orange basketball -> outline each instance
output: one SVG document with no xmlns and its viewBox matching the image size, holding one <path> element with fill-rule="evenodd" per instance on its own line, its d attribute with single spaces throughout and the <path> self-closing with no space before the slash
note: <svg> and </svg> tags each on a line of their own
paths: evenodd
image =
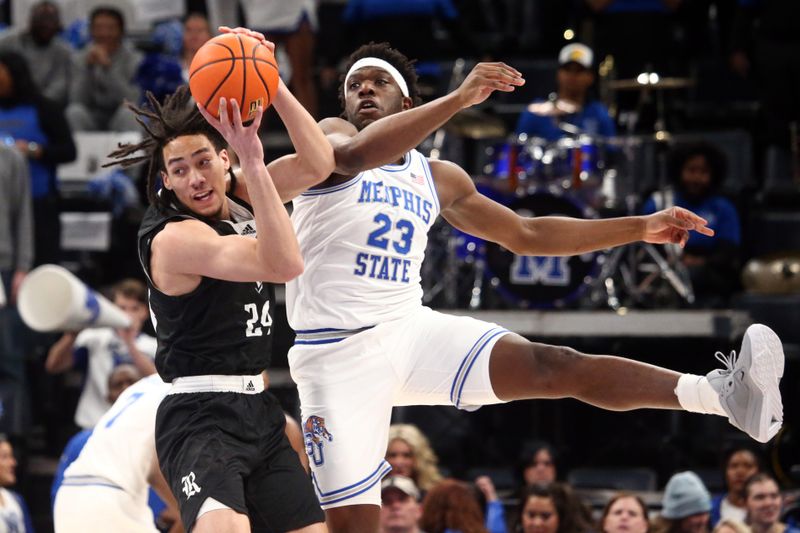
<svg viewBox="0 0 800 533">
<path fill-rule="evenodd" d="M 277 92 L 279 76 L 277 64 L 272 52 L 257 39 L 241 34 L 226 33 L 213 38 L 205 43 L 196 53 L 190 66 L 189 87 L 194 100 L 204 107 L 215 117 L 219 117 L 219 100 L 222 96 L 229 101 L 235 99 L 239 104 L 243 122 L 253 119 L 259 105 L 265 109 L 269 106 Z"/>
</svg>

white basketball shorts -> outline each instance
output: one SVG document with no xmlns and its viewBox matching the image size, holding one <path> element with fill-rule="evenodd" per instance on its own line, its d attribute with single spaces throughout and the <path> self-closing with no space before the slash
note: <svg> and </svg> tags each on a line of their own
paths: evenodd
<svg viewBox="0 0 800 533">
<path fill-rule="evenodd" d="M 159 533 L 154 524 L 153 514 L 148 506 L 146 494 L 137 500 L 119 487 L 85 485 L 81 486 L 63 485 L 59 489 L 55 500 L 54 523 L 56 533 L 85 533 L 91 531 L 113 531 L 117 533 Z"/>
<path fill-rule="evenodd" d="M 392 406 L 410 405 L 452 405 L 465 409 L 502 402 L 492 391 L 489 374 L 489 356 L 494 344 L 509 331 L 497 325 L 466 317 L 451 316 L 422 307 L 411 315 L 358 332 L 327 329 L 300 332 L 288 356 L 292 377 L 297 384 L 301 405 L 304 438 L 312 469 L 312 478 L 323 509 L 360 504 L 380 504 L 380 480 L 391 469 L 385 459 Z"/>
</svg>

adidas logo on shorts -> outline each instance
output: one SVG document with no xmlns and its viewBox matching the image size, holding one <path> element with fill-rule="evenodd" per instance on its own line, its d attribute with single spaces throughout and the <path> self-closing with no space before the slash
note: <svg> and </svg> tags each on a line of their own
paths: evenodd
<svg viewBox="0 0 800 533">
<path fill-rule="evenodd" d="M 245 388 L 245 391 L 248 392 L 253 392 L 256 390 L 252 381 L 249 381 Z"/>
</svg>

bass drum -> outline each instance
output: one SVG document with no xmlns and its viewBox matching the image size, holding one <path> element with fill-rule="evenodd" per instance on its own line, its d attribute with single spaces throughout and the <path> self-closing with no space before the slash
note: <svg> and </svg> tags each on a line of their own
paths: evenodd
<svg viewBox="0 0 800 533">
<path fill-rule="evenodd" d="M 493 287 L 512 304 L 521 308 L 562 308 L 576 303 L 598 277 L 603 256 L 601 251 L 568 257 L 519 256 L 494 243 L 486 242 L 485 247 L 487 274 Z M 571 196 L 545 191 L 535 191 L 528 195 L 515 200 L 508 206 L 522 217 L 538 217 L 551 215 L 578 218 L 597 218 L 596 213 Z M 559 235 L 553 235 L 548 238 L 558 239 Z"/>
</svg>

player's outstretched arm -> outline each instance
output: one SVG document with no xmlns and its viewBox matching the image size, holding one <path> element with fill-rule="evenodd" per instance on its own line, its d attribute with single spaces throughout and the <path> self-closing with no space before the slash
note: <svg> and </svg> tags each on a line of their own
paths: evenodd
<svg viewBox="0 0 800 533">
<path fill-rule="evenodd" d="M 521 73 L 504 63 L 478 63 L 455 91 L 421 106 L 388 116 L 376 121 L 359 131 L 350 123 L 340 118 L 325 119 L 319 123 L 333 146 L 336 163 L 336 172 L 343 175 L 353 175 L 394 161 L 419 144 L 460 110 L 482 102 L 494 91 L 510 92 L 524 83 Z"/>
<path fill-rule="evenodd" d="M 267 167 L 283 202 L 287 202 L 298 194 L 328 178 L 333 171 L 335 165 L 333 149 L 322 130 L 314 119 L 296 99 L 280 79 L 278 91 L 273 105 L 286 126 L 288 132 L 296 152 L 273 161 Z"/>
<path fill-rule="evenodd" d="M 443 161 L 430 161 L 442 207 L 442 216 L 455 227 L 470 234 L 499 244 L 518 255 L 559 256 L 576 255 L 609 248 L 642 240 L 653 243 L 672 243 L 684 246 L 691 231 L 697 231 L 705 235 L 714 235 L 705 220 L 687 210 L 677 207 L 655 213 L 651 215 L 591 220 L 552 216 L 532 218 L 522 217 L 506 207 L 484 196 L 477 191 L 469 175 L 454 164 Z"/>
</svg>

